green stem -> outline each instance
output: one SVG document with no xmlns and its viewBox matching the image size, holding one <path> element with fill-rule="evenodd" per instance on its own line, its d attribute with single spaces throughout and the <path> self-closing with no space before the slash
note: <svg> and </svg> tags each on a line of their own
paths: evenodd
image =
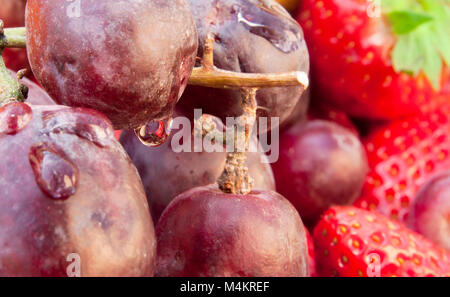
<svg viewBox="0 0 450 297">
<path fill-rule="evenodd" d="M 16 28 L 8 28 L 4 29 L 4 32 L 5 38 L 2 38 L 2 44 L 0 44 L 0 47 L 7 48 L 5 47 L 20 48 L 25 48 L 26 46 L 26 31 L 25 27 L 20 27 Z"/>
<path fill-rule="evenodd" d="M 16 47 L 22 43 L 22 32 L 21 28 L 7 29 L 3 30 L 3 25 L 0 20 L 0 106 L 6 103 L 13 101 L 17 101 L 21 102 L 25 101 L 26 97 L 23 92 L 24 90 L 18 80 L 12 77 L 10 71 L 7 69 L 2 56 L 4 48 L 9 45 L 15 45 Z"/>
<path fill-rule="evenodd" d="M 239 123 L 244 126 L 238 127 L 234 127 L 234 152 L 227 154 L 226 164 L 222 173 L 217 182 L 219 189 L 226 193 L 245 195 L 251 192 L 254 182 L 248 172 L 248 169 L 245 164 L 250 143 L 250 138 L 256 119 L 256 112 L 257 108 L 256 95 L 257 89 L 254 88 L 250 89 L 242 89 L 242 108 L 244 113 Z M 239 150 L 238 143 L 238 130 L 244 131 L 245 135 L 244 144 L 245 146 L 245 150 Z"/>
<path fill-rule="evenodd" d="M 0 54 L 0 106 L 6 103 L 13 101 L 18 101 L 22 102 L 26 99 L 23 93 L 22 94 L 22 89 L 18 81 L 12 77 L 10 71 L 6 67 L 3 58 Z"/>
</svg>

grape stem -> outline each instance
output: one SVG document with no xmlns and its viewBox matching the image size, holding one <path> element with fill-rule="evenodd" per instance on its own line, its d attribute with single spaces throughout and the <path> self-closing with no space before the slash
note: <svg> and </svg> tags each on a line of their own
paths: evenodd
<svg viewBox="0 0 450 297">
<path fill-rule="evenodd" d="M 218 127 L 210 115 L 204 114 L 200 119 L 194 119 L 195 124 L 194 125 L 194 129 L 196 129 L 194 136 L 201 135 L 202 139 L 208 138 L 212 142 L 221 144 L 225 147 L 227 145 L 226 140 L 226 135 L 224 135 L 223 131 L 219 131 Z"/>
<path fill-rule="evenodd" d="M 276 87 L 301 86 L 305 89 L 309 86 L 309 81 L 307 73 L 301 71 L 297 71 L 281 73 L 243 73 L 223 70 L 214 66 L 213 59 L 213 51 L 214 37 L 210 34 L 205 42 L 204 53 L 202 61 L 202 66 L 194 68 L 189 80 L 189 84 L 198 86 L 229 89 L 230 88 L 261 88 Z M 10 28 L 4 29 L 4 37 L 0 43 L 0 47 L 5 48 L 26 48 L 26 31 L 24 27 L 18 28 Z"/>
<path fill-rule="evenodd" d="M 243 73 L 223 70 L 214 66 L 214 59 L 213 55 L 214 49 L 214 42 L 215 38 L 212 34 L 208 34 L 203 50 L 202 65 L 194 68 L 189 81 L 189 84 L 193 85 L 216 88 L 261 88 L 276 87 L 301 86 L 305 89 L 309 86 L 309 81 L 307 73 L 301 71 L 297 71 L 281 73 Z"/>
<path fill-rule="evenodd" d="M 3 33 L 5 37 L 0 42 L 0 47 L 5 48 L 25 48 L 26 46 L 26 32 L 25 27 L 20 27 L 16 28 L 7 28 L 3 29 Z M 0 22 L 4 23 L 0 19 Z"/>
<path fill-rule="evenodd" d="M 15 33 L 7 35 L 4 33 L 8 33 L 12 32 L 11 29 L 3 29 L 3 23 L 0 19 L 0 105 L 15 101 L 22 102 L 26 100 L 27 94 L 28 89 L 23 85 L 18 82 L 19 77 L 16 79 L 12 77 L 10 71 L 6 67 L 2 55 L 5 47 L 10 44 L 16 44 L 18 40 L 14 37 Z M 20 72 L 20 77 L 24 73 Z"/>
<path fill-rule="evenodd" d="M 223 172 L 217 181 L 219 187 L 224 193 L 245 195 L 251 192 L 254 183 L 253 179 L 249 176 L 248 169 L 245 164 L 250 143 L 250 136 L 256 121 L 256 115 L 257 105 L 256 96 L 257 88 L 246 88 L 241 90 L 243 99 L 242 101 L 243 115 L 239 117 L 238 121 L 239 125 L 234 127 L 234 152 L 228 154 Z M 239 150 L 239 143 L 238 136 L 241 134 L 237 131 L 243 128 L 245 140 L 244 138 L 245 151 Z"/>
</svg>

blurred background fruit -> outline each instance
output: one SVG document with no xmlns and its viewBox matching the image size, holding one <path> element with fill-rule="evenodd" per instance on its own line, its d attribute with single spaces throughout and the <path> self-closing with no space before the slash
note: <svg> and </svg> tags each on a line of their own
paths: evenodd
<svg viewBox="0 0 450 297">
<path fill-rule="evenodd" d="M 333 205 L 351 205 L 359 195 L 368 169 L 365 151 L 357 136 L 350 131 L 334 123 L 319 120 L 297 124 L 280 135 L 280 155 L 278 161 L 272 165 L 276 182 L 277 191 L 289 200 L 296 208 L 307 226 L 314 226 L 322 213 Z"/>
<path fill-rule="evenodd" d="M 449 81 L 450 50 L 448 46 L 450 39 L 450 7 L 445 0 L 423 1 L 383 1 L 379 11 L 373 2 L 354 0 L 303 0 L 297 18 L 303 29 L 311 57 L 311 66 L 312 84 L 318 95 L 318 99 L 340 109 L 355 117 L 390 120 L 433 110 L 449 102 L 439 95 Z"/>
<path fill-rule="evenodd" d="M 363 187 L 361 196 L 354 204 L 360 207 L 371 210 L 375 210 L 394 219 L 407 222 L 410 208 L 420 187 L 436 174 L 449 169 L 450 163 L 450 136 L 449 108 L 444 109 L 421 116 L 393 122 L 377 128 L 363 141 L 367 152 L 370 170 Z"/>
<path fill-rule="evenodd" d="M 315 249 L 313 240 L 309 231 L 307 230 L 309 229 L 305 229 L 305 231 L 307 239 L 308 248 L 309 264 L 309 272 L 311 277 L 317 277 L 316 261 L 315 256 Z"/>
<path fill-rule="evenodd" d="M 371 212 L 353 207 L 334 207 L 326 212 L 314 230 L 314 242 L 319 276 L 328 277 L 332 276 L 349 277 L 362 276 L 377 277 L 401 277 L 450 276 L 450 255 L 447 251 L 407 228 L 401 223 L 392 220 L 376 212 Z"/>
<path fill-rule="evenodd" d="M 346 113 L 339 109 L 333 108 L 326 104 L 316 103 L 315 105 L 311 106 L 308 111 L 308 120 L 323 120 L 333 122 L 337 124 L 342 127 L 346 128 L 357 136 L 361 133 L 358 131 L 360 127 L 357 127 L 351 118 Z"/>
<path fill-rule="evenodd" d="M 446 171 L 431 179 L 426 184 L 422 186 L 415 199 L 411 207 L 409 222 L 409 226 L 414 230 L 426 237 L 440 246 L 450 251 L 450 171 Z"/>
</svg>

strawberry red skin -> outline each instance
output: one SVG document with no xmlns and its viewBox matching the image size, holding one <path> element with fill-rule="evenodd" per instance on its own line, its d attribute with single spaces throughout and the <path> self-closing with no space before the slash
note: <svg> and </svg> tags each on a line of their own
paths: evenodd
<svg viewBox="0 0 450 297">
<path fill-rule="evenodd" d="M 395 122 L 375 131 L 363 142 L 366 149 L 370 171 L 364 184 L 361 197 L 353 205 L 370 210 L 375 210 L 394 219 L 407 222 L 410 206 L 419 188 L 434 175 L 450 167 L 450 125 L 448 108 L 443 110 L 425 115 Z"/>
<path fill-rule="evenodd" d="M 368 1 L 364 0 L 303 0 L 298 18 L 303 29 L 311 57 L 312 76 L 314 85 L 319 92 L 320 99 L 342 109 L 352 116 L 374 119 L 393 119 L 408 115 L 430 111 L 440 106 L 437 95 L 423 74 L 413 77 L 406 74 L 397 74 L 393 68 L 390 54 L 395 43 L 395 38 L 391 32 L 390 26 L 384 22 L 382 18 L 369 18 L 367 13 Z M 442 83 L 449 81 L 448 70 L 444 69 L 442 77 Z"/>
<path fill-rule="evenodd" d="M 450 276 L 450 255 L 443 249 L 435 245 L 420 235 L 408 229 L 401 223 L 391 220 L 383 215 L 352 207 L 334 207 L 327 211 L 314 230 L 314 240 L 318 272 L 320 276 L 339 276 L 343 277 L 364 276 L 376 276 L 372 273 L 374 265 L 380 263 L 379 277 L 395 276 Z M 378 258 L 380 262 L 372 262 Z"/>
</svg>

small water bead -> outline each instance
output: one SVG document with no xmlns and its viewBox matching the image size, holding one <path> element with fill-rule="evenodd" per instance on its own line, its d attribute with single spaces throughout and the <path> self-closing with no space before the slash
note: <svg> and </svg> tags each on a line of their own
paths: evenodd
<svg viewBox="0 0 450 297">
<path fill-rule="evenodd" d="M 247 0 L 242 0 L 242 3 L 234 7 L 237 13 L 238 22 L 242 24 L 250 33 L 257 35 L 269 41 L 274 46 L 281 51 L 285 53 L 290 53 L 299 49 L 303 40 L 300 27 L 294 21 L 290 21 L 290 17 L 280 18 L 280 16 L 275 14 L 276 10 L 272 12 L 263 6 L 256 10 L 253 5 Z"/>
<path fill-rule="evenodd" d="M 5 134 L 12 135 L 16 134 L 26 127 L 27 124 L 31 121 L 33 113 L 31 107 L 25 103 L 13 102 L 15 103 L 10 103 L 0 108 L 0 134 Z"/>
<path fill-rule="evenodd" d="M 103 116 L 99 117 L 99 114 L 93 111 L 78 108 L 76 109 L 65 109 L 54 111 L 44 113 L 43 119 L 45 124 L 45 131 L 48 133 L 63 133 L 76 135 L 92 142 L 98 146 L 103 147 L 107 146 L 112 141 L 114 133 L 112 125 Z"/>
<path fill-rule="evenodd" d="M 65 200 L 75 194 L 78 177 L 78 170 L 76 166 L 61 156 L 53 146 L 45 143 L 41 143 L 31 147 L 29 153 L 29 161 L 33 170 L 37 184 L 40 188 L 49 198 L 57 200 Z"/>
<path fill-rule="evenodd" d="M 157 120 L 153 120 L 149 122 L 144 126 L 135 130 L 136 135 L 143 144 L 149 147 L 156 147 L 162 145 L 169 137 L 171 132 L 173 119 L 170 116 L 169 118 Z"/>
</svg>

